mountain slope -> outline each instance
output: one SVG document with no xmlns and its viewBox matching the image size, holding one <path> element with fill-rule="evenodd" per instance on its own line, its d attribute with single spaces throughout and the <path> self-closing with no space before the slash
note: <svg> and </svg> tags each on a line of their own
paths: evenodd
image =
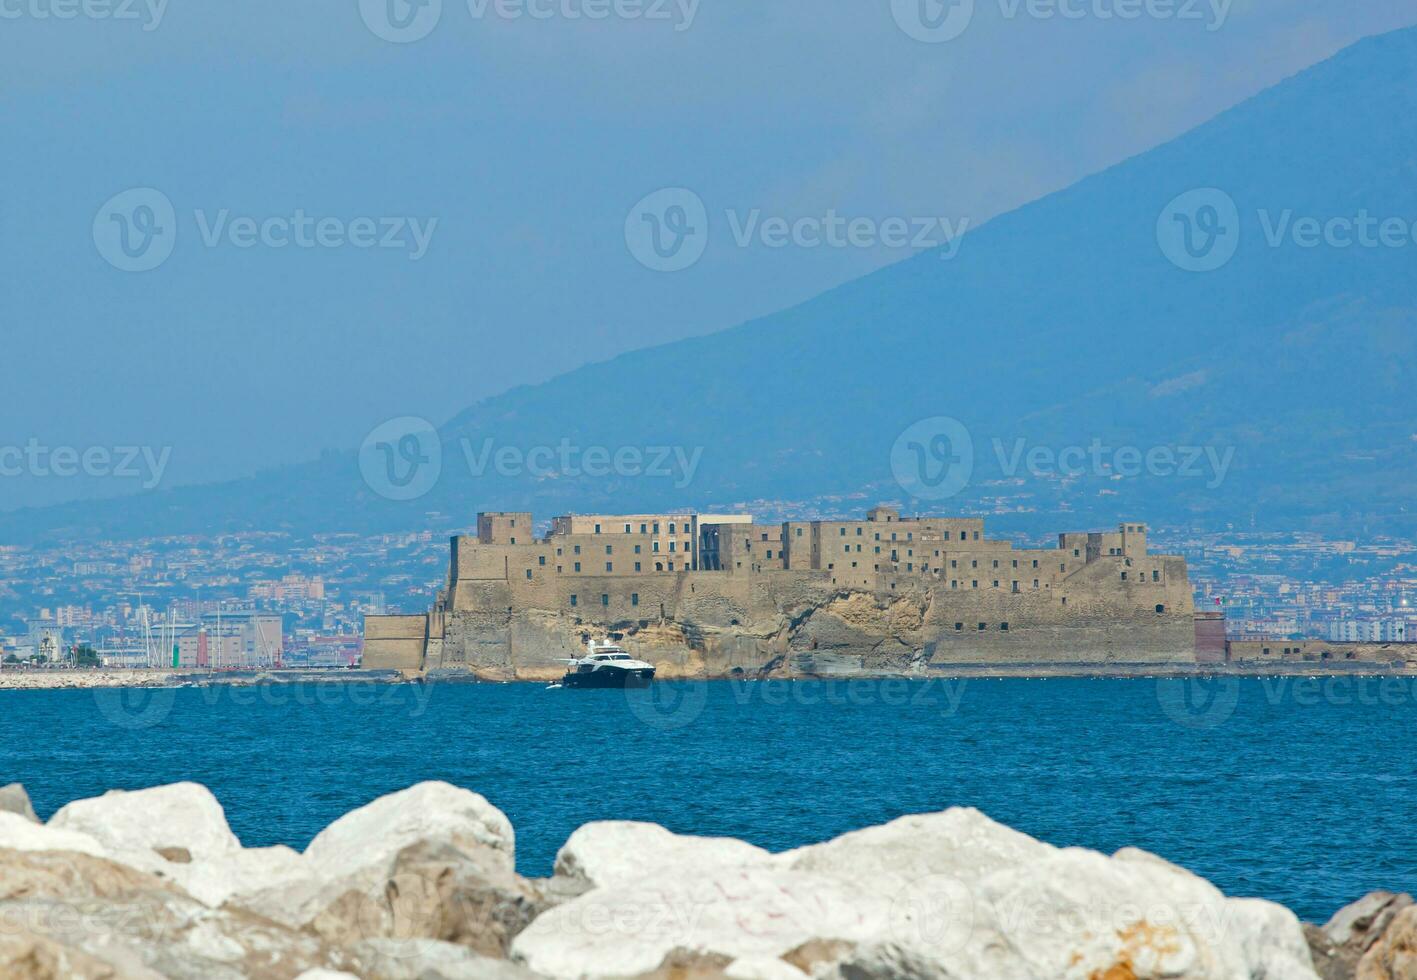
<svg viewBox="0 0 1417 980">
<path fill-rule="evenodd" d="M 415 526 L 432 510 L 466 521 L 477 508 L 552 511 L 718 504 L 754 498 L 796 499 L 862 490 L 912 504 L 893 476 L 891 452 L 901 432 L 922 418 L 951 416 L 973 436 L 974 477 L 956 497 L 912 506 L 962 510 L 1002 506 L 1037 511 L 1040 527 L 1057 524 L 1052 510 L 1071 509 L 1079 520 L 1112 524 L 1124 511 L 1160 522 L 1263 523 L 1354 529 L 1412 529 L 1407 503 L 1417 485 L 1417 395 L 1413 394 L 1417 284 L 1417 28 L 1365 40 L 1162 146 L 971 231 L 952 260 L 930 251 L 779 313 L 714 335 L 629 354 L 473 405 L 443 427 L 444 476 L 427 496 L 400 504 L 370 492 L 353 453 L 231 484 L 3 515 L 0 530 L 8 540 L 58 533 L 174 532 L 222 527 L 361 528 Z M 703 455 L 691 482 L 655 476 L 473 475 L 464 462 L 463 444 L 478 452 L 493 447 L 676 447 Z M 1187 271 L 1167 257 L 1157 231 L 1170 201 L 1203 187 L 1221 190 L 1239 214 L 1239 243 L 1232 259 L 1212 271 Z M 1019 443 L 1055 454 L 1072 445 L 1206 451 L 1231 465 L 1195 477 L 1158 472 L 1117 480 L 1114 457 L 1071 477 L 1046 466 L 1006 471 Z M 1402 247 L 1345 247 L 1294 239 L 1295 222 L 1361 216 L 1408 222 Z"/>
</svg>

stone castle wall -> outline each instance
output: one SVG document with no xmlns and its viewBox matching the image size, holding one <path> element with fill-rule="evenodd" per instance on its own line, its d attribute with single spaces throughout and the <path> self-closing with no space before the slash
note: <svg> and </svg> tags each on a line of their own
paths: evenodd
<svg viewBox="0 0 1417 980">
<path fill-rule="evenodd" d="M 950 664 L 1133 663 L 1193 661 L 1196 638 L 1191 589 L 1183 557 L 1146 554 L 1143 533 L 1061 536 L 1059 548 L 1029 550 L 982 538 L 982 521 L 943 521 L 922 535 L 920 523 L 828 522 L 784 524 L 778 537 L 762 542 L 763 525 L 721 527 L 725 570 L 641 573 L 628 564 L 648 552 L 649 541 L 638 534 L 556 534 L 526 544 L 462 537 L 453 541 L 448 583 L 427 618 L 423 669 L 463 669 L 500 677 L 556 677 L 563 669 L 560 659 L 579 656 L 587 639 L 612 637 L 670 677 L 765 673 L 897 672 Z M 365 666 L 407 666 L 408 646 L 379 639 L 366 642 Z M 730 534 L 751 540 L 763 562 L 738 559 L 753 552 L 730 544 Z M 393 631 L 372 619 L 374 635 Z M 610 562 L 615 571 L 597 575 Z"/>
</svg>

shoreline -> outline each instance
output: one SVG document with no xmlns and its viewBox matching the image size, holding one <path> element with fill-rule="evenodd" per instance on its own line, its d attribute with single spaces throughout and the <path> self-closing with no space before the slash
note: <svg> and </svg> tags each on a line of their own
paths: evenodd
<svg viewBox="0 0 1417 980">
<path fill-rule="evenodd" d="M 661 675 L 660 682 L 704 681 L 723 682 L 800 681 L 833 682 L 926 681 L 948 679 L 999 679 L 1038 680 L 1070 678 L 1102 680 L 1125 680 L 1219 676 L 1241 678 L 1292 677 L 1417 677 L 1417 664 L 1258 662 L 1181 664 L 1076 662 L 1070 663 L 980 664 L 931 664 L 919 672 L 871 671 L 754 674 L 746 672 L 695 676 Z M 124 669 L 40 670 L 0 669 L 0 690 L 178 689 L 182 688 L 272 686 L 299 684 L 514 684 L 543 685 L 560 679 L 560 671 L 529 670 L 516 674 L 493 671 L 439 671 L 428 673 L 339 668 L 204 672 L 132 668 Z"/>
</svg>

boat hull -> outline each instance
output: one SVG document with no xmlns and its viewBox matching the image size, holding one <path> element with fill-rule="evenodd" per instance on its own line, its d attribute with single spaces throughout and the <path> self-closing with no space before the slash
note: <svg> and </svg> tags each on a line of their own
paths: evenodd
<svg viewBox="0 0 1417 980">
<path fill-rule="evenodd" d="M 601 668 L 592 671 L 567 673 L 562 680 L 562 685 L 567 688 L 588 689 L 615 689 L 648 687 L 653 681 L 655 672 L 653 668 L 624 669 L 614 668 Z"/>
</svg>

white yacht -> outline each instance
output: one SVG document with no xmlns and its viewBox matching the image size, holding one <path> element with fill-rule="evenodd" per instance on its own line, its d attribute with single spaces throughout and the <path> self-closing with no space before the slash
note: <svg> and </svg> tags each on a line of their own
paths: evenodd
<svg viewBox="0 0 1417 980">
<path fill-rule="evenodd" d="M 608 641 L 600 643 L 592 640 L 588 643 L 585 655 L 568 661 L 568 669 L 562 681 L 562 686 L 568 688 L 610 688 L 641 687 L 649 685 L 654 677 L 656 668 L 648 663 L 635 659 L 622 648 Z"/>
</svg>

